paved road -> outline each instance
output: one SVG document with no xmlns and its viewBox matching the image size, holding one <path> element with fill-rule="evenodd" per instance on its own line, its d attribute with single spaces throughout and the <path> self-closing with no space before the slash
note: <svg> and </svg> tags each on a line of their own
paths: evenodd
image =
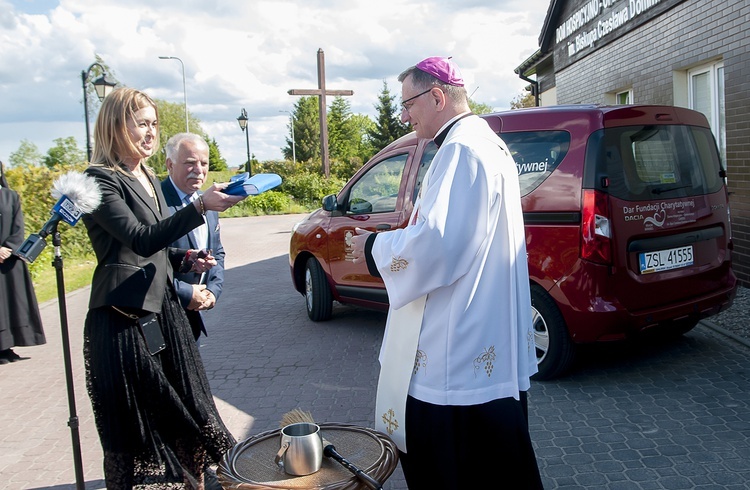
<svg viewBox="0 0 750 490">
<path fill-rule="evenodd" d="M 750 350 L 701 325 L 683 338 L 606 346 L 584 350 L 569 376 L 553 382 L 535 383 L 530 394 L 530 413 L 533 439 L 546 488 L 629 489 L 750 488 Z M 209 337 L 202 342 L 201 350 L 217 404 L 230 429 L 239 440 L 277 427 L 282 414 L 298 406 L 310 411 L 317 421 L 372 425 L 378 367 L 376 359 L 386 314 L 336 304 L 332 321 L 315 325 L 307 319 L 301 296 L 292 289 L 287 264 L 289 229 L 301 216 L 264 217 L 224 219 L 222 235 L 228 253 L 225 292 L 208 320 Z M 53 301 L 41 306 L 49 344 L 17 350 L 31 360 L 0 366 L 0 488 L 74 490 L 75 483 L 57 302 Z M 87 490 L 103 488 L 100 448 L 84 386 L 81 352 L 81 331 L 89 291 L 85 289 L 67 294 L 77 406 Z M 399 467 L 385 485 L 388 490 L 406 489 Z M 504 488 L 493 483 L 495 476 L 488 472 L 488 488 Z"/>
</svg>

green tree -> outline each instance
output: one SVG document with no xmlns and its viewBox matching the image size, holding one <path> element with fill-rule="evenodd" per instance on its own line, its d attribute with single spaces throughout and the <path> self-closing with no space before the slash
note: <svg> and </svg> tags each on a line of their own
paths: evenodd
<svg viewBox="0 0 750 490">
<path fill-rule="evenodd" d="M 158 174 L 166 174 L 166 170 L 165 159 L 166 161 L 165 148 L 166 142 L 174 135 L 185 131 L 185 113 L 184 104 L 180 103 L 173 103 L 159 99 L 155 99 L 158 108 L 160 150 L 149 158 L 147 164 Z M 198 134 L 206 140 L 207 137 L 200 124 L 199 120 L 188 113 L 189 126 L 192 132 Z"/>
<path fill-rule="evenodd" d="M 288 133 L 285 139 L 286 145 L 285 147 L 281 148 L 282 154 L 285 160 L 293 161 L 296 156 L 296 150 L 297 138 L 296 133 L 297 129 L 296 118 L 294 112 L 290 113 L 290 118 L 289 122 L 287 126 Z"/>
<path fill-rule="evenodd" d="M 54 140 L 55 145 L 47 151 L 47 155 L 43 158 L 43 162 L 46 167 L 52 169 L 57 166 L 68 167 L 87 162 L 85 151 L 78 148 L 77 143 L 74 137 L 70 136 L 66 138 L 58 138 Z"/>
<path fill-rule="evenodd" d="M 517 95 L 511 102 L 510 107 L 512 109 L 516 109 L 528 107 L 536 107 L 536 100 L 534 96 L 531 91 L 525 90 L 521 94 Z"/>
<path fill-rule="evenodd" d="M 217 143 L 215 139 L 211 139 L 205 138 L 209 148 L 209 171 L 223 171 L 228 169 L 227 161 L 222 157 Z"/>
<path fill-rule="evenodd" d="M 352 136 L 350 144 L 351 150 L 346 158 L 336 158 L 331 160 L 331 174 L 337 178 L 346 181 L 367 161 L 373 156 L 375 152 L 368 136 L 368 131 L 374 127 L 374 123 L 370 117 L 362 114 L 353 114 L 348 119 L 347 124 L 351 129 Z"/>
<path fill-rule="evenodd" d="M 332 103 L 327 117 L 329 136 L 329 154 L 332 159 L 346 160 L 357 155 L 358 140 L 362 137 L 357 132 L 358 128 L 352 122 L 352 115 L 349 102 L 341 96 L 336 96 Z"/>
<path fill-rule="evenodd" d="M 356 154 L 362 162 L 368 161 L 376 152 L 369 135 L 370 132 L 375 130 L 375 124 L 373 120 L 366 115 L 360 114 L 356 114 L 351 117 L 351 124 L 356 128 L 356 132 L 358 136 L 357 141 L 357 149 Z"/>
<path fill-rule="evenodd" d="M 39 166 L 44 158 L 35 144 L 25 139 L 22 139 L 19 148 L 14 152 L 9 155 L 9 162 L 11 167 L 26 168 Z"/>
<path fill-rule="evenodd" d="M 383 88 L 378 98 L 378 102 L 375 106 L 378 114 L 375 123 L 375 127 L 368 131 L 368 136 L 375 151 L 379 151 L 389 144 L 410 131 L 409 127 L 401 122 L 400 117 L 400 108 L 395 102 L 396 95 L 391 95 L 386 81 L 384 79 L 383 84 Z"/>
<path fill-rule="evenodd" d="M 493 107 L 487 104 L 476 102 L 469 98 L 468 102 L 471 110 L 475 114 L 488 114 L 494 112 Z"/>
<path fill-rule="evenodd" d="M 308 97 L 300 97 L 295 104 L 293 111 L 294 137 L 295 141 L 297 161 L 302 162 L 320 159 L 320 138 L 319 115 L 318 101 L 316 96 L 310 96 Z M 282 152 L 287 159 L 292 157 L 291 139 L 287 137 L 287 147 L 283 148 Z"/>
</svg>

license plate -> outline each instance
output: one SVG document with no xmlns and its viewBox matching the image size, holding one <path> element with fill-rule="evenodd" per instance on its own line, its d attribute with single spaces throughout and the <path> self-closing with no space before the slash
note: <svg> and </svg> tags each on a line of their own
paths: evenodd
<svg viewBox="0 0 750 490">
<path fill-rule="evenodd" d="M 686 246 L 672 249 L 643 253 L 639 254 L 640 274 L 646 274 L 685 267 L 692 265 L 694 259 L 692 246 Z"/>
</svg>

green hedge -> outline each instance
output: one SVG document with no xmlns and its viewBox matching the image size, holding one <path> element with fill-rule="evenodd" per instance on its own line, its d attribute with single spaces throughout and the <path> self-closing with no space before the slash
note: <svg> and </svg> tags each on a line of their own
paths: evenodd
<svg viewBox="0 0 750 490">
<path fill-rule="evenodd" d="M 321 200 L 325 195 L 337 193 L 346 182 L 342 180 L 334 177 L 327 179 L 319 174 L 307 172 L 293 175 L 284 180 L 281 189 L 294 197 L 295 200 L 305 206 L 315 208 L 320 207 Z"/>
<path fill-rule="evenodd" d="M 15 190 L 19 195 L 24 216 L 25 237 L 33 233 L 38 233 L 51 216 L 51 211 L 57 200 L 51 196 L 52 184 L 60 175 L 73 171 L 83 171 L 86 167 L 85 163 L 76 166 L 63 168 L 57 167 L 52 169 L 45 167 L 11 168 L 5 170 L 5 175 L 11 189 Z M 58 228 L 61 238 L 61 253 L 63 257 L 83 257 L 94 254 L 84 226 L 80 221 L 76 227 L 71 227 L 64 222 L 60 222 Z M 29 267 L 33 277 L 37 277 L 41 268 L 47 268 L 53 259 L 52 237 L 47 237 L 47 246 L 33 263 Z"/>
<path fill-rule="evenodd" d="M 257 196 L 250 196 L 239 204 L 221 214 L 222 217 L 234 217 L 269 214 L 301 213 L 310 211 L 319 207 L 324 196 L 338 192 L 345 183 L 344 179 L 333 177 L 326 179 L 314 170 L 315 165 L 307 164 L 299 164 L 295 167 L 292 162 L 268 162 L 259 166 L 256 172 L 269 172 L 278 173 L 282 178 L 282 185 L 273 190 Z M 85 163 L 75 166 L 57 167 L 53 168 L 41 167 L 6 168 L 5 174 L 11 188 L 19 193 L 25 220 L 25 236 L 38 232 L 50 217 L 52 208 L 57 201 L 51 196 L 52 183 L 61 175 L 73 171 L 83 171 L 86 167 Z M 93 253 L 83 222 L 72 228 L 62 221 L 58 227 L 62 244 L 61 250 L 63 257 L 91 257 Z M 33 277 L 37 277 L 41 268 L 47 268 L 53 259 L 52 238 L 48 237 L 46 247 L 35 262 L 29 265 Z M 211 172 L 205 188 L 216 182 L 227 182 L 236 172 L 229 170 L 218 172 Z M 159 175 L 161 180 L 167 175 Z"/>
</svg>

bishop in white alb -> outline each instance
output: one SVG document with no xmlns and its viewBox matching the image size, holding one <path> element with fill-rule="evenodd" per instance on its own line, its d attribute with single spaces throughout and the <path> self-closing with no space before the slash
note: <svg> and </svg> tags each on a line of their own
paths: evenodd
<svg viewBox="0 0 750 490">
<path fill-rule="evenodd" d="M 426 175 L 407 228 L 369 235 L 353 241 L 353 256 L 365 258 L 370 272 L 383 278 L 391 305 L 380 355 L 381 367 L 376 404 L 376 428 L 388 433 L 398 445 L 405 478 L 410 488 L 450 489 L 461 488 L 496 488 L 481 470 L 500 476 L 517 472 L 524 483 L 515 488 L 541 488 L 541 481 L 529 434 L 526 391 L 530 388 L 529 377 L 536 372 L 536 357 L 531 315 L 531 302 L 520 191 L 516 165 L 506 145 L 483 120 L 470 112 L 460 71 L 449 58 L 430 57 L 402 73 L 402 122 L 410 123 L 420 138 L 433 138 L 439 148 Z"/>
<path fill-rule="evenodd" d="M 506 146 L 478 116 L 469 116 L 458 121 L 447 136 L 431 165 L 408 227 L 378 235 L 370 251 L 387 288 L 391 309 L 397 309 L 427 295 L 408 395 L 438 405 L 471 405 L 507 397 L 519 398 L 519 391 L 529 390 L 529 376 L 536 372 L 524 230 L 516 166 Z M 394 335 L 389 324 L 385 336 Z"/>
</svg>

